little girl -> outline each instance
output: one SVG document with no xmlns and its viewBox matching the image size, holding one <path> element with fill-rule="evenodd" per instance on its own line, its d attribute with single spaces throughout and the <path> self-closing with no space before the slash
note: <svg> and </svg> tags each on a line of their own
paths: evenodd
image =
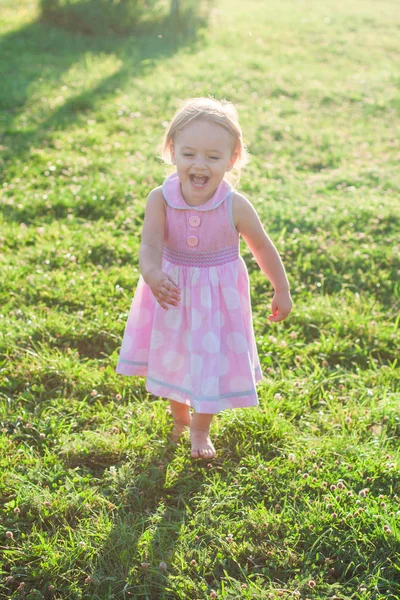
<svg viewBox="0 0 400 600">
<path fill-rule="evenodd" d="M 245 263 L 239 252 L 240 234 L 275 290 L 268 319 L 275 322 L 285 319 L 291 311 L 292 304 L 287 277 L 278 253 L 266 233 L 252 204 L 231 186 L 230 170 L 236 169 L 238 176 L 248 157 L 243 141 L 236 109 L 231 103 L 207 98 L 185 100 L 175 115 L 166 132 L 161 150 L 163 161 L 176 165 L 176 172 L 167 177 L 161 186 L 151 190 L 147 200 L 139 256 L 140 275 L 127 321 L 116 371 L 122 375 L 146 376 L 146 389 L 154 395 L 168 398 L 174 422 L 172 440 L 176 442 L 186 426 L 190 428 L 191 457 L 210 459 L 217 454 L 209 436 L 210 425 L 214 414 L 226 409 L 258 406 L 256 385 L 262 378 L 253 329 L 248 274 Z"/>
</svg>

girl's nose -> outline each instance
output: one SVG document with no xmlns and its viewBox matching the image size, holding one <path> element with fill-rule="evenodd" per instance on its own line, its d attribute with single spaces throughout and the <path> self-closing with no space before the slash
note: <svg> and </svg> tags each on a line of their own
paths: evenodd
<svg viewBox="0 0 400 600">
<path fill-rule="evenodd" d="M 195 162 L 195 166 L 199 168 L 204 168 L 206 167 L 206 163 L 204 158 L 200 157 L 196 157 Z"/>
</svg>

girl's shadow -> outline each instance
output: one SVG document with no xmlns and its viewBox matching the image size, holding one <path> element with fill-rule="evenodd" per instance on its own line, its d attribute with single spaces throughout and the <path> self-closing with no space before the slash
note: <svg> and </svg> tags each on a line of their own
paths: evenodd
<svg viewBox="0 0 400 600">
<path fill-rule="evenodd" d="M 97 491 L 103 498 L 102 511 L 110 513 L 106 516 L 97 515 L 100 530 L 112 522 L 112 528 L 104 541 L 98 541 L 99 553 L 86 567 L 91 571 L 84 574 L 77 585 L 94 599 L 113 598 L 149 598 L 153 600 L 174 597 L 168 594 L 168 578 L 180 534 L 190 518 L 190 497 L 195 489 L 197 493 L 204 479 L 203 468 L 208 461 L 197 460 L 188 468 L 182 452 L 190 454 L 190 445 L 188 432 L 176 445 L 169 441 L 170 427 L 166 438 L 156 428 L 149 425 L 148 430 L 141 441 L 139 432 L 132 448 L 113 465 L 106 465 L 98 454 L 77 456 L 72 461 L 67 461 L 67 466 L 91 474 L 102 486 Z"/>
</svg>

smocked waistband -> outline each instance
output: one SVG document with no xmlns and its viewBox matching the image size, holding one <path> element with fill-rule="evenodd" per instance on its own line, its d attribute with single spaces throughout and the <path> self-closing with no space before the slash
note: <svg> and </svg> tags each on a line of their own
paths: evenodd
<svg viewBox="0 0 400 600">
<path fill-rule="evenodd" d="M 189 252 L 173 250 L 165 246 L 163 247 L 163 257 L 170 262 L 176 264 L 185 266 L 206 267 L 221 265 L 236 260 L 239 256 L 239 247 L 235 246 L 223 248 L 219 250 L 210 252 Z"/>
</svg>

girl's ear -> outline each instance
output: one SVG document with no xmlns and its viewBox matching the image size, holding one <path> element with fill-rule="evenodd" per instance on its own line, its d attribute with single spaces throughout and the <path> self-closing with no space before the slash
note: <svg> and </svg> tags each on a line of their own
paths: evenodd
<svg viewBox="0 0 400 600">
<path fill-rule="evenodd" d="M 231 171 L 238 157 L 238 153 L 236 151 L 231 157 L 230 162 L 229 160 L 227 171 Z"/>
<path fill-rule="evenodd" d="M 172 144 L 171 142 L 170 147 L 171 160 L 174 165 L 176 164 L 175 157 L 175 150 L 173 142 Z"/>
</svg>

